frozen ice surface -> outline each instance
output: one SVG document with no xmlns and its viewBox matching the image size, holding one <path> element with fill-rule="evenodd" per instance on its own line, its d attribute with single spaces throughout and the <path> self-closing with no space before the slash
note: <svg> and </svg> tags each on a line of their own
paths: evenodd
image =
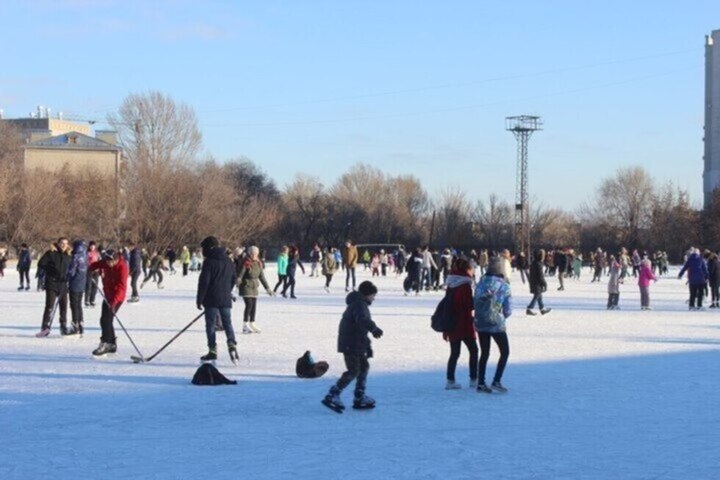
<svg viewBox="0 0 720 480">
<path fill-rule="evenodd" d="M 40 325 L 44 294 L 16 291 L 17 274 L 10 270 L 0 284 L 0 479 L 74 478 L 264 478 L 553 479 L 718 479 L 720 471 L 720 311 L 687 312 L 687 287 L 671 275 L 651 287 L 652 312 L 639 311 L 639 289 L 631 278 L 621 288 L 620 311 L 605 311 L 607 282 L 591 284 L 587 268 L 581 281 L 566 280 L 566 292 L 556 292 L 557 280 L 550 278 L 545 301 L 554 310 L 547 316 L 525 317 L 529 293 L 516 274 L 512 278 L 515 312 L 509 322 L 511 356 L 503 381 L 510 393 L 482 395 L 467 389 L 467 353 L 463 351 L 456 374 L 464 389 L 444 391 L 448 346 L 428 325 L 440 293 L 404 297 L 398 277 L 376 278 L 380 291 L 371 310 L 386 336 L 375 341 L 367 392 L 378 401 L 377 409 L 336 414 L 319 404 L 328 387 L 343 371 L 342 356 L 336 352 L 336 333 L 345 298 L 343 271 L 334 276 L 331 295 L 323 291 L 324 279 L 298 276 L 297 299 L 260 297 L 257 318 L 262 334 L 241 335 L 242 302 L 235 303 L 233 318 L 239 343 L 240 364 L 233 367 L 224 347 L 224 333 L 218 333 L 220 371 L 239 382 L 237 386 L 197 388 L 189 383 L 207 346 L 202 319 L 150 364 L 132 364 L 129 356 L 135 353 L 117 324 L 118 355 L 98 361 L 90 357 L 99 339 L 99 309 L 85 309 L 86 336 L 81 339 L 59 338 L 57 320 L 50 338 L 33 338 Z M 164 291 L 149 283 L 141 292 L 141 303 L 123 305 L 118 314 L 145 356 L 151 354 L 198 314 L 193 300 L 197 276 L 167 276 Z M 320 380 L 300 380 L 294 374 L 295 360 L 306 350 L 330 363 L 330 371 Z M 493 349 L 487 375 L 494 373 L 497 351 Z M 351 387 L 342 394 L 346 404 L 351 403 Z M 274 265 L 268 265 L 268 279 L 275 279 Z M 360 269 L 358 282 L 371 277 Z"/>
</svg>

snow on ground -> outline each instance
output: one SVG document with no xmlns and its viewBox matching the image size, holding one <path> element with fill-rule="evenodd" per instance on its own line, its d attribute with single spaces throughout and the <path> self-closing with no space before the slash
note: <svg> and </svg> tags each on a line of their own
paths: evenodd
<svg viewBox="0 0 720 480">
<path fill-rule="evenodd" d="M 606 283 L 591 284 L 587 268 L 581 281 L 567 280 L 566 292 L 556 292 L 556 279 L 550 279 L 546 302 L 554 311 L 543 318 L 523 315 L 530 296 L 518 277 L 513 275 L 515 313 L 509 322 L 511 356 L 503 381 L 511 391 L 506 395 L 444 390 L 448 346 L 428 325 L 440 293 L 406 298 L 396 277 L 376 279 L 380 292 L 371 310 L 386 336 L 375 341 L 367 392 L 379 402 L 375 411 L 347 411 L 341 416 L 323 407 L 319 401 L 343 370 L 342 357 L 335 351 L 337 326 L 344 305 L 343 272 L 335 276 L 332 295 L 324 293 L 321 278 L 298 277 L 297 300 L 261 297 L 257 310 L 262 334 L 238 335 L 241 364 L 234 368 L 222 347 L 218 367 L 224 374 L 239 381 L 238 386 L 196 387 L 189 382 L 207 346 L 201 320 L 150 364 L 131 364 L 132 348 L 118 327 L 118 356 L 101 360 L 90 358 L 99 338 L 99 309 L 85 309 L 87 334 L 82 339 L 60 339 L 56 327 L 48 339 L 33 338 L 40 325 L 44 294 L 16 291 L 17 274 L 10 270 L 0 284 L 0 479 L 71 478 L 300 478 L 347 478 L 652 479 L 720 479 L 720 311 L 687 312 L 685 283 L 669 276 L 651 287 L 653 312 L 640 312 L 638 288 L 632 279 L 622 287 L 621 311 L 606 312 Z M 197 275 L 186 277 L 168 276 L 164 291 L 147 284 L 140 304 L 123 306 L 118 314 L 144 354 L 148 356 L 197 315 L 193 299 Z M 302 380 L 294 377 L 295 360 L 307 349 L 331 364 L 328 374 L 319 380 Z M 457 376 L 467 387 L 467 353 L 463 351 Z M 233 308 L 234 327 L 241 326 L 242 302 Z M 493 350 L 487 376 L 494 372 L 497 350 Z M 275 280 L 274 266 L 269 265 L 268 278 Z M 343 397 L 350 404 L 351 388 Z M 370 277 L 361 270 L 359 281 Z"/>
</svg>

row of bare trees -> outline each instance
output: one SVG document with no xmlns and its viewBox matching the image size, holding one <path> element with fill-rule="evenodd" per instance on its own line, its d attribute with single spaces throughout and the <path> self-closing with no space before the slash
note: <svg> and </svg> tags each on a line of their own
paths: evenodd
<svg viewBox="0 0 720 480">
<path fill-rule="evenodd" d="M 419 180 L 411 175 L 390 176 L 367 164 L 353 165 L 331 185 L 324 185 L 319 178 L 299 173 L 281 192 L 258 166 L 243 158 L 220 163 L 211 158 L 200 158 L 203 138 L 193 109 L 159 92 L 129 95 L 108 121 L 117 130 L 124 157 L 118 186 L 112 181 L 90 173 L 74 175 L 64 171 L 54 174 L 23 170 L 20 144 L 8 126 L 0 122 L 0 202 L 0 242 L 16 245 L 23 242 L 39 245 L 62 235 L 95 239 L 109 244 L 132 240 L 152 248 L 170 245 L 195 244 L 205 235 L 214 234 L 227 245 L 296 243 L 304 247 L 315 243 L 339 245 L 348 237 L 359 243 L 430 243 L 440 246 L 503 248 L 513 245 L 514 206 L 491 192 L 485 200 L 472 202 L 463 191 L 446 189 L 432 201 Z M 611 249 L 622 247 L 666 250 L 678 256 L 689 244 L 720 246 L 720 198 L 704 213 L 693 208 L 686 193 L 670 185 L 658 186 L 644 169 L 637 167 L 621 169 L 601 183 L 592 200 L 573 213 L 534 202 L 530 213 L 532 242 L 542 246 L 571 246 L 585 250 L 600 246 Z"/>
</svg>

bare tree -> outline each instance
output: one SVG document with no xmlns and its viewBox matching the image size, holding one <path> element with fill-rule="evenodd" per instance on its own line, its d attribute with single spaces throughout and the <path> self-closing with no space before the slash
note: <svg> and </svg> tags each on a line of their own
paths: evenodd
<svg viewBox="0 0 720 480">
<path fill-rule="evenodd" d="M 202 138 L 194 110 L 186 104 L 178 104 L 171 98 L 156 90 L 143 94 L 130 94 L 123 101 L 117 113 L 108 116 L 108 122 L 117 130 L 120 145 L 131 166 L 150 166 L 183 167 L 194 163 L 202 142 Z"/>
<path fill-rule="evenodd" d="M 613 177 L 603 180 L 595 195 L 594 202 L 585 205 L 582 210 L 584 221 L 591 224 L 600 225 L 606 229 L 616 231 L 620 240 L 623 244 L 631 247 L 639 245 L 642 241 L 641 234 L 648 229 L 651 223 L 651 215 L 654 196 L 654 189 L 653 182 L 649 174 L 642 167 L 620 168 Z"/>
<path fill-rule="evenodd" d="M 437 214 L 436 219 L 436 225 L 437 235 L 433 243 L 444 245 L 462 245 L 470 243 L 472 232 L 472 223 L 473 205 L 468 201 L 466 193 L 454 188 L 446 188 L 441 191 L 435 209 Z"/>
<path fill-rule="evenodd" d="M 489 196 L 487 204 L 481 200 L 477 202 L 473 219 L 476 225 L 476 231 L 478 235 L 478 241 L 483 245 L 494 249 L 506 247 L 512 245 L 513 237 L 513 223 L 514 219 L 511 206 L 508 202 L 500 200 L 496 194 L 493 193 Z"/>
</svg>

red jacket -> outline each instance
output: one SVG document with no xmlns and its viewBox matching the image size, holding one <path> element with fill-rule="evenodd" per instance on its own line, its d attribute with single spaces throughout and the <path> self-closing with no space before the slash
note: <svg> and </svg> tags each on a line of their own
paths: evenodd
<svg viewBox="0 0 720 480">
<path fill-rule="evenodd" d="M 476 333 L 473 322 L 473 303 L 472 280 L 465 272 L 453 271 L 448 278 L 448 288 L 452 293 L 452 302 L 453 310 L 456 320 L 456 325 L 453 331 L 444 333 L 443 338 L 450 341 L 457 341 L 469 338 L 476 338 Z"/>
<path fill-rule="evenodd" d="M 115 310 L 123 303 L 126 297 L 127 283 L 129 272 L 128 263 L 121 257 L 115 265 L 111 267 L 106 260 L 101 260 L 92 264 L 89 268 L 89 271 L 100 270 L 103 281 L 103 291 L 106 299 L 110 306 Z"/>
</svg>

